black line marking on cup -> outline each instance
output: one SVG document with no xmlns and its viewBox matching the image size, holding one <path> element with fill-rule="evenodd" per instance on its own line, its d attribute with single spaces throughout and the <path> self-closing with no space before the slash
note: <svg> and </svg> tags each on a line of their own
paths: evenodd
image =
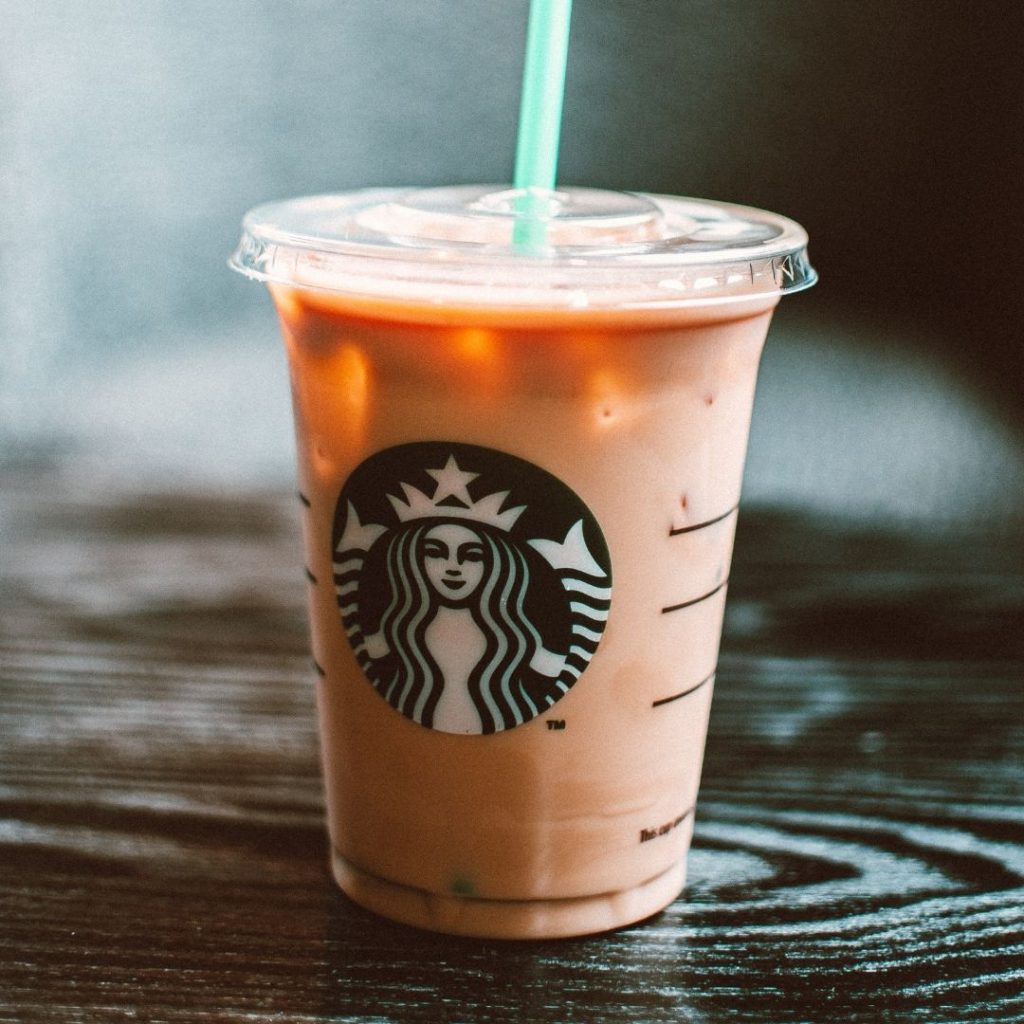
<svg viewBox="0 0 1024 1024">
<path fill-rule="evenodd" d="M 657 707 L 668 704 L 692 694 L 696 692 L 711 682 L 715 677 L 717 670 L 717 666 L 708 676 L 698 683 L 681 692 L 668 697 L 656 700 L 652 703 L 652 707 Z"/>
<path fill-rule="evenodd" d="M 728 578 L 712 590 L 696 598 L 673 605 L 662 608 L 661 611 L 663 614 L 673 612 L 690 607 L 706 600 L 712 597 L 728 585 Z"/>
<path fill-rule="evenodd" d="M 322 678 L 326 678 L 327 673 L 325 669 L 320 665 L 316 658 L 312 659 L 312 663 L 318 675 Z"/>
<path fill-rule="evenodd" d="M 709 520 L 690 526 L 675 528 L 670 529 L 669 536 L 675 536 L 703 529 L 722 521 L 735 513 L 738 508 L 738 504 L 733 506 L 725 512 Z"/>
<path fill-rule="evenodd" d="M 311 584 L 315 585 L 319 584 L 317 578 L 311 571 L 308 567 L 304 567 L 304 572 L 307 579 Z"/>
<path fill-rule="evenodd" d="M 307 496 L 300 491 L 297 492 L 297 496 L 301 503 L 307 508 L 311 508 L 311 503 Z"/>
</svg>

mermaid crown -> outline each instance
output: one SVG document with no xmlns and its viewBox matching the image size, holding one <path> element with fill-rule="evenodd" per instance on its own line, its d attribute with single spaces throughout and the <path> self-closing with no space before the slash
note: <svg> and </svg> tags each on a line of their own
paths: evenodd
<svg viewBox="0 0 1024 1024">
<path fill-rule="evenodd" d="M 508 531 L 526 509 L 526 505 L 516 506 L 502 511 L 502 507 L 510 492 L 506 490 L 487 495 L 475 502 L 468 494 L 468 484 L 480 474 L 464 471 L 459 467 L 453 455 L 449 455 L 444 468 L 426 470 L 437 482 L 433 495 L 428 497 L 423 491 L 405 482 L 400 482 L 406 500 L 388 494 L 388 498 L 401 522 L 440 517 L 474 521 Z"/>
</svg>

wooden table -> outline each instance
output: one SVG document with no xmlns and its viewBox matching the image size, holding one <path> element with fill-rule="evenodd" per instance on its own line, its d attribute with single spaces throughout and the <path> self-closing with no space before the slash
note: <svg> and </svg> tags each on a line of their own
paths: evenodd
<svg viewBox="0 0 1024 1024">
<path fill-rule="evenodd" d="M 661 916 L 619 933 L 572 941 L 509 943 L 445 938 L 392 925 L 360 911 L 337 893 L 327 873 L 296 505 L 291 495 L 110 495 L 55 474 L 6 473 L 0 510 L 0 1020 L 100 1022 L 308 1021 L 413 1022 L 1024 1021 L 1024 549 L 1019 534 L 919 538 L 845 530 L 797 516 L 746 511 L 741 522 L 687 893 Z"/>
</svg>

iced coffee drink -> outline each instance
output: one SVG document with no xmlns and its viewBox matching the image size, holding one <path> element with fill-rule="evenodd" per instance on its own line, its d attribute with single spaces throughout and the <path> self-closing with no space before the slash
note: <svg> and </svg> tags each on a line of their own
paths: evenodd
<svg viewBox="0 0 1024 1024">
<path fill-rule="evenodd" d="M 800 227 L 761 211 L 688 200 L 569 190 L 545 197 L 543 249 L 524 254 L 513 243 L 517 196 L 500 190 L 467 187 L 413 192 L 381 191 L 299 200 L 252 211 L 234 265 L 270 285 L 288 352 L 295 413 L 323 765 L 334 874 L 346 894 L 371 910 L 420 927 L 471 935 L 520 938 L 580 934 L 621 926 L 657 912 L 680 893 L 693 826 L 757 368 L 772 311 L 782 294 L 813 283 Z"/>
</svg>

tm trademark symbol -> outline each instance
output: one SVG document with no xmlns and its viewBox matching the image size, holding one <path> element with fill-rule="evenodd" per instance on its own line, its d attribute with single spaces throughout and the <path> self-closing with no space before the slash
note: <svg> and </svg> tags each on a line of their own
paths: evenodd
<svg viewBox="0 0 1024 1024">
<path fill-rule="evenodd" d="M 563 730 L 566 728 L 566 724 L 565 720 L 556 720 L 552 719 L 547 721 L 547 727 L 549 731 Z"/>
</svg>

